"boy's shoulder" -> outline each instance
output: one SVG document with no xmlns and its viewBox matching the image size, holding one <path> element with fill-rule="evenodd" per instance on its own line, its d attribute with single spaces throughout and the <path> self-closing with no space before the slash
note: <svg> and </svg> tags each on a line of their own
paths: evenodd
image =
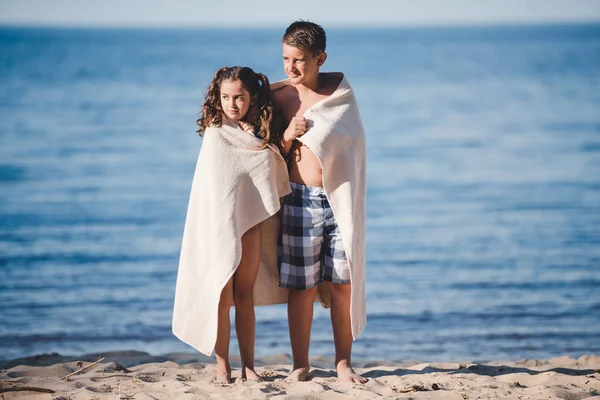
<svg viewBox="0 0 600 400">
<path fill-rule="evenodd" d="M 288 120 L 292 116 L 298 113 L 302 114 L 314 104 L 329 97 L 340 88 L 345 77 L 343 73 L 337 72 L 327 73 L 319 73 L 319 83 L 317 89 L 312 94 L 301 96 L 297 88 L 289 83 L 289 81 L 283 81 L 273 84 L 271 88 L 274 96 L 275 102 L 279 109 L 288 115 Z"/>
<path fill-rule="evenodd" d="M 319 73 L 319 86 L 317 89 L 317 93 L 325 96 L 329 96 L 335 92 L 340 85 L 344 78 L 344 74 L 340 72 L 329 72 L 325 73 Z M 298 90 L 286 81 L 280 81 L 282 82 L 277 82 L 271 85 L 271 90 L 277 101 L 293 96 L 297 96 Z"/>
<path fill-rule="evenodd" d="M 319 73 L 319 88 L 318 90 L 322 95 L 329 96 L 335 92 L 341 83 L 344 78 L 344 74 L 340 72 L 332 72 L 328 73 Z"/>
<path fill-rule="evenodd" d="M 276 101 L 286 100 L 285 99 L 291 96 L 298 91 L 291 85 L 284 82 L 278 82 L 272 85 L 271 84 L 271 89 Z"/>
</svg>

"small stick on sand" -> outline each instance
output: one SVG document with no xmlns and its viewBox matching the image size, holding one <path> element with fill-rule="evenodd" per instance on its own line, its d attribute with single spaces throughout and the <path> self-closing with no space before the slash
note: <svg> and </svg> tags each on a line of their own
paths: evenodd
<svg viewBox="0 0 600 400">
<path fill-rule="evenodd" d="M 55 393 L 55 391 L 51 389 L 36 387 L 30 387 L 22 386 L 18 387 L 0 388 L 0 393 L 3 393 L 17 391 L 31 391 L 45 393 Z"/>
<path fill-rule="evenodd" d="M 81 368 L 75 371 L 60 378 L 61 380 L 66 379 L 81 372 L 82 372 L 87 369 L 91 368 L 91 367 L 96 365 L 105 359 L 105 357 L 102 357 L 97 361 L 87 366 Z"/>
</svg>

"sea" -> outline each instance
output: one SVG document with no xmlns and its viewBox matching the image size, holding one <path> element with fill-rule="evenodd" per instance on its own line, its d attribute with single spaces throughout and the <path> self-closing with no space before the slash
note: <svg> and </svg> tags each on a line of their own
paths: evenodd
<svg viewBox="0 0 600 400">
<path fill-rule="evenodd" d="M 327 60 L 322 71 L 343 71 L 356 92 L 367 137 L 367 327 L 353 345 L 353 359 L 400 361 L 510 360 L 600 354 L 600 24 L 564 24 L 389 28 L 328 28 Z M 221 66 L 245 65 L 266 74 L 272 82 L 284 79 L 280 40 L 285 28 L 129 29 L 35 28 L 0 26 L 0 360 L 46 353 L 73 355 L 133 349 L 155 355 L 196 351 L 173 336 L 171 322 L 178 260 L 191 183 L 201 142 L 195 124 L 207 86 Z M 291 352 L 285 305 L 257 307 L 256 357 Z M 311 341 L 311 356 L 332 357 L 334 352 L 329 311 L 316 304 Z M 239 352 L 232 329 L 231 353 Z"/>
</svg>

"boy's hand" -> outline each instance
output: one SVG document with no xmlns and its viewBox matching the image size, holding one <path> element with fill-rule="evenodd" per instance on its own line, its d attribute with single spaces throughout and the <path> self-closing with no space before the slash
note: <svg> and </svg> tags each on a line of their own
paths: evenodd
<svg viewBox="0 0 600 400">
<path fill-rule="evenodd" d="M 290 122 L 288 127 L 285 131 L 283 135 L 280 148 L 283 155 L 287 157 L 291 149 L 293 141 L 300 136 L 306 133 L 307 129 L 307 125 L 305 117 L 294 117 Z"/>
<path fill-rule="evenodd" d="M 245 132 L 250 133 L 254 133 L 254 127 L 250 124 L 244 121 L 239 121 L 239 124 L 240 126 Z"/>
<path fill-rule="evenodd" d="M 284 133 L 283 138 L 284 146 L 286 142 L 290 142 L 294 140 L 298 137 L 303 135 L 307 130 L 306 118 L 299 116 L 301 117 L 296 117 L 292 118 L 288 127 Z"/>
</svg>

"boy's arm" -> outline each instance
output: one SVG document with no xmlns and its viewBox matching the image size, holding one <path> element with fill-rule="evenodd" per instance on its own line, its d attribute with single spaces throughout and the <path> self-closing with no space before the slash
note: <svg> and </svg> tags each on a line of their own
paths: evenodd
<svg viewBox="0 0 600 400">
<path fill-rule="evenodd" d="M 280 145 L 280 149 L 285 158 L 288 156 L 292 147 L 294 140 L 298 137 L 303 135 L 306 131 L 306 121 L 304 117 L 293 117 L 283 135 Z"/>
<path fill-rule="evenodd" d="M 280 150 L 283 156 L 287 158 L 291 150 L 294 140 L 305 133 L 307 129 L 306 125 L 306 121 L 304 117 L 293 117 L 290 121 L 287 127 L 283 133 L 279 145 Z M 284 109 L 287 100 L 284 88 L 277 88 L 273 93 L 275 100 L 275 114 L 280 118 L 281 126 L 285 126 L 286 122 Z"/>
</svg>

